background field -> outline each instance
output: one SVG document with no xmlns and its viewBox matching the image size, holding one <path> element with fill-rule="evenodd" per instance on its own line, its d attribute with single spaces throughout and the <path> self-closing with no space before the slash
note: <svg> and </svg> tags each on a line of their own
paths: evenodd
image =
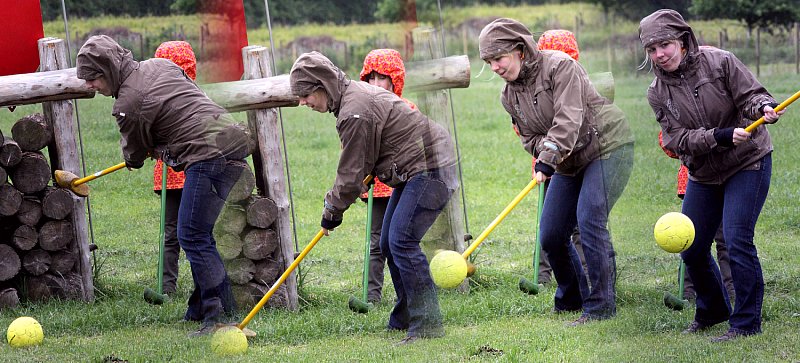
<svg viewBox="0 0 800 363">
<path fill-rule="evenodd" d="M 699 335 L 685 336 L 679 333 L 692 319 L 694 308 L 679 313 L 667 309 L 661 304 L 664 291 L 677 292 L 678 257 L 659 250 L 652 239 L 652 227 L 661 214 L 681 208 L 675 194 L 676 161 L 666 157 L 657 145 L 658 128 L 643 94 L 652 77 L 621 66 L 614 71 L 617 83 L 616 102 L 628 116 L 636 138 L 635 167 L 628 188 L 611 215 L 610 226 L 618 256 L 618 317 L 572 329 L 563 325 L 578 316 L 551 314 L 553 286 L 536 296 L 525 295 L 516 288 L 519 277 L 530 276 L 536 197 L 533 192 L 493 233 L 478 252 L 479 269 L 469 294 L 441 290 L 440 297 L 447 333 L 443 339 L 427 340 L 403 347 L 391 346 L 404 335 L 384 330 L 394 293 L 387 273 L 384 303 L 367 315 L 356 315 L 347 308 L 347 296 L 360 293 L 365 204 L 358 202 L 345 214 L 344 224 L 315 248 L 302 264 L 301 311 L 263 310 L 249 326 L 259 332 L 246 355 L 228 361 L 392 361 L 415 362 L 493 361 L 694 362 L 699 361 L 800 362 L 800 281 L 800 258 L 796 252 L 800 226 L 796 202 L 800 199 L 799 158 L 792 143 L 798 138 L 799 113 L 790 109 L 777 125 L 769 126 L 775 146 L 774 171 L 770 195 L 758 224 L 755 239 L 765 276 L 764 334 L 728 344 L 711 344 L 707 338 L 724 333 L 724 325 Z M 124 170 L 92 182 L 91 203 L 97 266 L 97 302 L 90 304 L 70 301 L 23 305 L 16 309 L 0 311 L 0 326 L 7 326 L 16 316 L 33 315 L 43 324 L 47 338 L 42 346 L 19 351 L 0 344 L 0 362 L 61 361 L 221 361 L 211 355 L 208 339 L 188 339 L 185 335 L 197 325 L 180 323 L 191 282 L 188 263 L 182 261 L 178 297 L 161 307 L 147 305 L 140 297 L 145 286 L 154 286 L 157 255 L 159 200 L 152 192 L 152 161 L 142 169 L 131 173 Z M 503 82 L 486 70 L 466 89 L 452 90 L 460 146 L 470 233 L 477 235 L 530 180 L 530 157 L 522 149 L 497 98 Z M 294 200 L 298 243 L 303 247 L 317 231 L 324 193 L 333 181 L 339 146 L 332 115 L 315 113 L 305 108 L 282 109 Z M 101 97 L 78 102 L 87 170 L 94 171 L 120 162 L 119 136 L 110 113 L 112 99 Z M 761 81 L 780 100 L 796 92 L 798 77 L 787 64 L 774 64 L 762 71 Z M 606 70 L 606 49 L 588 47 L 580 56 L 590 72 Z M 41 109 L 32 106 L 0 111 L 0 127 L 7 135 L 14 120 Z M 585 29 L 586 38 L 602 39 L 603 29 Z M 635 25 L 618 26 L 617 33 L 635 34 Z M 482 63 L 473 60 L 473 77 L 479 73 Z M 530 12 L 516 11 L 521 17 Z"/>
</svg>

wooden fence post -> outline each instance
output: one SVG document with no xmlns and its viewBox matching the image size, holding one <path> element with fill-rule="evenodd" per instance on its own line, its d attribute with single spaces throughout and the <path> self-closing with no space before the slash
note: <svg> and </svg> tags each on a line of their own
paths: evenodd
<svg viewBox="0 0 800 363">
<path fill-rule="evenodd" d="M 62 100 L 58 101 L 50 101 L 42 103 L 45 119 L 53 127 L 54 135 L 53 144 L 49 145 L 48 149 L 57 156 L 56 160 L 50 160 L 51 168 L 69 171 L 77 175 L 81 175 L 81 171 L 73 123 L 73 104 L 71 100 Z M 88 241 L 85 200 L 70 193 L 73 200 L 72 207 L 71 220 L 74 230 L 76 243 L 78 251 L 78 266 L 82 283 L 80 297 L 85 301 L 94 301 L 94 289 L 92 277 L 92 268 L 89 257 L 90 250 Z M 39 39 L 40 71 L 51 71 L 69 68 L 66 55 L 66 46 L 63 40 L 52 38 Z"/>
<path fill-rule="evenodd" d="M 800 23 L 796 22 L 793 25 L 794 34 L 793 38 L 794 42 L 795 56 L 795 68 L 796 74 L 800 74 Z"/>
<path fill-rule="evenodd" d="M 253 157 L 259 193 L 273 200 L 278 208 L 278 216 L 275 222 L 283 263 L 283 268 L 281 272 L 285 271 L 294 260 L 294 250 L 289 205 L 284 168 L 284 161 L 280 148 L 281 141 L 280 137 L 282 133 L 277 110 L 273 108 L 247 111 L 249 125 L 257 140 L 257 147 Z M 268 48 L 261 46 L 246 46 L 242 50 L 244 69 L 244 79 L 249 80 L 271 77 L 270 58 Z M 292 272 L 285 282 L 287 308 L 295 311 L 298 307 L 298 300 L 296 272 Z"/>
<path fill-rule="evenodd" d="M 465 250 L 465 240 L 466 236 L 462 200 L 460 193 L 464 185 L 460 185 L 451 198 L 447 205 L 423 239 L 422 243 L 423 249 L 430 259 L 436 249 L 446 249 L 461 252 Z M 429 119 L 445 128 L 455 140 L 453 116 L 446 90 L 438 90 L 420 93 L 418 107 L 423 114 L 427 115 Z M 442 48 L 439 44 L 440 40 L 433 29 L 427 28 L 417 28 L 412 32 L 414 40 L 415 58 L 420 59 L 436 59 L 443 58 Z M 468 289 L 466 282 L 459 287 L 463 290 Z"/>
<path fill-rule="evenodd" d="M 755 53 L 756 67 L 756 77 L 760 77 L 760 69 L 761 51 L 760 47 L 761 39 L 761 28 L 757 26 L 756 31 Z"/>
</svg>

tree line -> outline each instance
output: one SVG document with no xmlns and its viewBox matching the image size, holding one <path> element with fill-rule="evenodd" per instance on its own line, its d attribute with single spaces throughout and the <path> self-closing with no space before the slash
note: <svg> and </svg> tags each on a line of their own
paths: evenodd
<svg viewBox="0 0 800 363">
<path fill-rule="evenodd" d="M 434 17 L 440 4 L 445 7 L 457 7 L 481 4 L 486 5 L 500 4 L 509 6 L 577 2 L 573 0 L 313 0 L 274 0 L 269 2 L 271 19 L 274 24 L 291 25 L 309 23 L 331 23 L 336 24 L 390 22 L 412 19 L 427 21 L 437 21 Z M 627 20 L 636 21 L 658 9 L 669 8 L 676 10 L 689 19 L 732 19 L 742 21 L 751 30 L 757 28 L 790 28 L 794 22 L 800 21 L 800 0 L 582 0 L 601 6 L 607 15 L 613 14 Z M 69 17 L 92 17 L 104 15 L 121 16 L 164 16 L 174 14 L 196 14 L 204 9 L 231 0 L 64 0 Z M 257 28 L 266 24 L 265 0 L 243 0 L 248 27 Z M 44 21 L 59 19 L 62 15 L 61 0 L 40 0 Z"/>
</svg>

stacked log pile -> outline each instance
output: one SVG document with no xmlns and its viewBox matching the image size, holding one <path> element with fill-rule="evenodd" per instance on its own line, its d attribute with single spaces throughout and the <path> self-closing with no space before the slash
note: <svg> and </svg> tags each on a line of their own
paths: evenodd
<svg viewBox="0 0 800 363">
<path fill-rule="evenodd" d="M 274 224 L 278 216 L 278 208 L 273 200 L 253 193 L 256 185 L 256 178 L 248 165 L 242 164 L 242 176 L 229 194 L 225 206 L 214 228 L 214 236 L 217 243 L 217 248 L 226 266 L 226 270 L 231 281 L 238 308 L 243 311 L 252 308 L 263 296 L 284 270 L 284 263 L 279 246 L 280 239 L 275 230 Z M 279 290 L 268 302 L 269 307 L 285 307 L 287 303 L 284 291 Z"/>
<path fill-rule="evenodd" d="M 16 306 L 20 300 L 41 301 L 52 298 L 79 299 L 81 291 L 81 277 L 77 264 L 79 252 L 76 240 L 76 234 L 69 217 L 73 209 L 74 198 L 70 191 L 53 186 L 51 182 L 51 167 L 42 150 L 53 141 L 53 132 L 40 113 L 20 118 L 11 128 L 11 138 L 0 133 L 0 203 L 0 308 Z"/>
</svg>

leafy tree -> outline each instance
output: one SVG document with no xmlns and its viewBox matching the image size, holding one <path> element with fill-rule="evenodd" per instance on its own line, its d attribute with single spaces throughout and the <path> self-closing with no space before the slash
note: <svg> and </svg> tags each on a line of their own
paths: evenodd
<svg viewBox="0 0 800 363">
<path fill-rule="evenodd" d="M 600 5 L 603 9 L 607 19 L 610 14 L 617 15 L 625 19 L 633 21 L 637 21 L 657 10 L 662 9 L 673 9 L 685 16 L 689 13 L 688 9 L 693 0 L 648 0 L 644 1 L 638 0 L 585 0 L 591 3 Z"/>
<path fill-rule="evenodd" d="M 694 14 L 703 19 L 720 18 L 734 19 L 744 22 L 748 29 L 748 34 L 752 34 L 752 30 L 757 27 L 769 29 L 775 26 L 789 28 L 800 16 L 797 9 L 800 4 L 800 0 L 772 0 L 768 1 L 750 0 L 694 0 L 689 10 Z"/>
</svg>

